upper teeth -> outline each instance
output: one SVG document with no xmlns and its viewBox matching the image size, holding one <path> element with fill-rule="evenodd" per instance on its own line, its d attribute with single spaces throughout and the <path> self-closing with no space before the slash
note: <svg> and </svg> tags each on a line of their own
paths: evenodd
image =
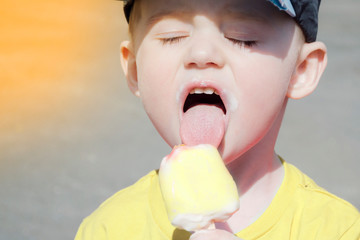
<svg viewBox="0 0 360 240">
<path fill-rule="evenodd" d="M 208 88 L 195 88 L 190 91 L 190 94 L 212 94 L 214 93 L 218 95 L 218 93 L 215 89 L 207 87 Z"/>
</svg>

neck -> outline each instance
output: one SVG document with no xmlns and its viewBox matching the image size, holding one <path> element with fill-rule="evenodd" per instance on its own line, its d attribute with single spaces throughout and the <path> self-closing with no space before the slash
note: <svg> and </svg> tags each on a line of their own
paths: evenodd
<svg viewBox="0 0 360 240">
<path fill-rule="evenodd" d="M 217 228 L 223 229 L 233 233 L 236 233 L 244 229 L 249 226 L 259 218 L 265 211 L 268 208 L 282 183 L 284 176 L 284 170 L 280 161 L 275 154 L 272 157 L 266 160 L 262 159 L 262 161 L 254 161 L 251 167 L 247 166 L 249 170 L 242 177 L 238 177 L 236 181 L 238 185 L 240 197 L 240 208 L 227 222 L 216 224 Z M 261 167 L 257 167 L 256 165 L 261 165 Z"/>
</svg>

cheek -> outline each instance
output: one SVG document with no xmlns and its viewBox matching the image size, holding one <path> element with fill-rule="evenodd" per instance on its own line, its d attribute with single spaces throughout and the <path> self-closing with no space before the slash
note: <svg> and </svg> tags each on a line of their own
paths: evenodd
<svg viewBox="0 0 360 240">
<path fill-rule="evenodd" d="M 244 111 L 243 112 L 244 117 L 249 124 L 249 128 L 253 128 L 260 135 L 255 138 L 261 138 L 266 133 L 273 123 L 282 107 L 286 96 L 288 81 L 288 76 L 280 73 L 274 68 L 272 69 L 263 69 L 256 79 L 252 78 L 251 80 L 243 90 L 242 93 L 246 102 L 244 101 L 242 106 Z M 275 76 L 277 77 L 270 77 Z"/>
<path fill-rule="evenodd" d="M 168 91 L 172 87 L 174 78 L 176 74 L 176 63 L 174 58 L 169 57 L 170 53 L 169 55 L 166 51 L 159 51 L 157 44 L 151 43 L 145 43 L 141 48 L 140 46 L 137 56 L 137 70 L 138 76 L 139 90 L 146 94 L 151 94 L 155 99 L 157 95 L 161 99 L 162 97 L 167 95 Z"/>
<path fill-rule="evenodd" d="M 145 107 L 148 105 L 156 105 L 161 107 L 164 98 L 168 98 L 168 91 L 170 82 L 169 81 L 170 68 L 164 68 L 164 60 L 151 49 L 141 49 L 138 54 L 137 59 L 137 69 L 138 85 L 141 97 L 144 102 Z"/>
<path fill-rule="evenodd" d="M 248 135 L 254 141 L 263 137 L 271 126 L 276 118 L 283 105 L 286 95 L 287 83 L 286 78 L 279 75 L 273 70 L 266 71 L 264 70 L 257 74 L 257 78 L 249 76 L 249 82 L 245 83 L 241 88 L 241 95 L 242 99 L 239 105 L 240 114 L 239 119 L 243 123 L 244 129 L 241 129 L 245 135 Z M 278 78 L 273 78 L 269 76 L 278 76 Z"/>
<path fill-rule="evenodd" d="M 167 143 L 171 145 L 179 144 L 178 124 L 176 102 L 175 94 L 176 90 L 174 84 L 174 76 L 176 72 L 173 67 L 175 63 L 168 59 L 155 54 L 152 50 L 147 50 L 145 53 L 142 49 L 142 52 L 139 52 L 137 60 L 138 66 L 137 70 L 139 91 L 144 108 L 154 126 Z"/>
<path fill-rule="evenodd" d="M 257 72 L 252 72 L 242 76 L 242 79 L 247 79 L 238 83 L 238 87 L 240 94 L 240 102 L 239 106 L 241 111 L 245 118 L 249 118 L 248 121 L 253 124 L 262 122 L 272 115 L 274 115 L 282 105 L 285 98 L 289 79 L 287 75 L 282 74 L 281 70 L 273 68 L 261 69 L 261 71 L 257 70 Z"/>
<path fill-rule="evenodd" d="M 241 70 L 236 72 L 236 79 L 240 79 L 236 83 L 242 98 L 247 101 L 242 103 L 251 108 L 266 110 L 265 108 L 278 105 L 282 103 L 287 93 L 288 85 L 292 75 L 292 71 L 293 67 L 292 64 L 287 64 L 286 60 L 281 59 L 271 56 L 268 56 L 260 58 L 256 58 L 247 61 Z M 262 66 L 260 70 L 258 66 Z"/>
<path fill-rule="evenodd" d="M 291 74 L 283 70 L 285 64 L 281 63 L 281 60 L 276 59 L 271 61 L 266 60 L 256 60 L 257 64 L 251 63 L 242 65 L 235 74 L 237 79 L 236 84 L 238 103 L 238 108 L 231 118 L 231 120 L 225 141 L 228 143 L 224 150 L 225 156 L 230 161 L 246 151 L 259 142 L 268 132 L 274 125 L 274 123 L 283 107 L 284 101 L 286 97 L 287 87 Z M 257 66 L 265 66 L 261 70 Z M 231 147 L 231 143 L 235 144 Z"/>
</svg>

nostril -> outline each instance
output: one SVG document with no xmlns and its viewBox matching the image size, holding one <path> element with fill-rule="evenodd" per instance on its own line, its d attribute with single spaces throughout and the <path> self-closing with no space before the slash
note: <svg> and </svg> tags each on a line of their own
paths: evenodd
<svg viewBox="0 0 360 240">
<path fill-rule="evenodd" d="M 191 47 L 188 54 L 185 64 L 187 68 L 219 68 L 223 67 L 224 63 L 224 58 L 221 53 L 221 50 L 217 48 L 214 44 L 207 42 L 209 43 L 202 43 L 202 45 L 197 44 Z"/>
<path fill-rule="evenodd" d="M 199 69 L 208 68 L 220 68 L 223 66 L 221 65 L 220 65 L 214 62 L 189 62 L 191 63 L 187 63 L 186 66 L 188 68 L 201 68 Z"/>
</svg>

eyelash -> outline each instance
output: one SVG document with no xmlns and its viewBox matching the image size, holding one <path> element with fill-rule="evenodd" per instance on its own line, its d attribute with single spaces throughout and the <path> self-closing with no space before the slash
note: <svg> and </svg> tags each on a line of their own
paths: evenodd
<svg viewBox="0 0 360 240">
<path fill-rule="evenodd" d="M 231 38 L 226 38 L 235 45 L 237 45 L 241 47 L 249 47 L 249 48 L 253 47 L 257 45 L 257 42 L 253 40 L 242 40 Z"/>
<path fill-rule="evenodd" d="M 163 45 L 170 44 L 174 44 L 178 43 L 186 37 L 187 36 L 181 36 L 177 37 L 173 37 L 165 38 L 161 38 L 160 41 L 161 41 Z"/>
</svg>

